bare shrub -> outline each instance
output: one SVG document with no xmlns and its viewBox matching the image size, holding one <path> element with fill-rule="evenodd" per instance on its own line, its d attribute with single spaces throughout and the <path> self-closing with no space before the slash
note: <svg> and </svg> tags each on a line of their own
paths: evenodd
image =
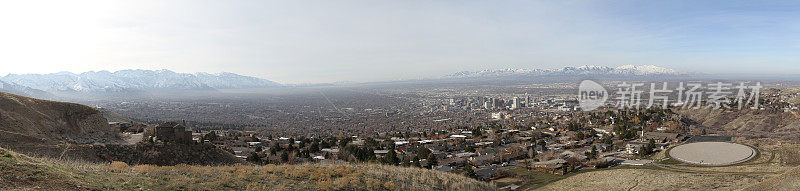
<svg viewBox="0 0 800 191">
<path fill-rule="evenodd" d="M 123 162 L 118 161 L 114 161 L 108 164 L 108 168 L 113 172 L 121 173 L 130 171 L 130 166 L 127 164 Z"/>
</svg>

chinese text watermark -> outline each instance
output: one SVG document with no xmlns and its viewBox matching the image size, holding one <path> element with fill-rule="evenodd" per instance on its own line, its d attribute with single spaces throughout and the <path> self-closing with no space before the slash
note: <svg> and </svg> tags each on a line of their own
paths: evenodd
<svg viewBox="0 0 800 191">
<path fill-rule="evenodd" d="M 622 82 L 612 86 L 617 90 L 612 93 L 606 90 L 603 86 L 596 82 L 589 80 L 585 80 L 580 84 L 578 98 L 581 109 L 586 111 L 590 111 L 603 106 L 615 107 L 621 109 L 645 109 L 657 106 L 662 108 L 677 107 L 694 109 L 707 108 L 719 109 L 721 108 L 728 109 L 735 108 L 740 110 L 744 108 L 759 109 L 759 99 L 760 91 L 763 87 L 760 82 L 748 83 L 743 82 L 737 83 L 725 83 L 721 82 L 709 83 L 661 82 L 662 83 L 636 83 Z M 607 100 L 613 100 L 609 104 Z"/>
</svg>

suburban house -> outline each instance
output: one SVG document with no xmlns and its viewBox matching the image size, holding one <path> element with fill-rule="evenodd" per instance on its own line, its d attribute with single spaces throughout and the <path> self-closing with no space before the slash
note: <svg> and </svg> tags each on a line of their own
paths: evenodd
<svg viewBox="0 0 800 191">
<path fill-rule="evenodd" d="M 152 137 L 154 141 L 160 141 L 166 143 L 177 143 L 186 144 L 191 143 L 192 139 L 192 132 L 186 130 L 185 122 L 184 124 L 174 122 L 166 122 L 154 127 L 152 133 L 151 137 Z"/>
<path fill-rule="evenodd" d="M 643 137 L 646 141 L 651 139 L 653 140 L 657 143 L 666 143 L 679 142 L 683 140 L 684 136 L 681 135 L 676 133 L 672 133 L 654 132 L 646 132 Z"/>
</svg>

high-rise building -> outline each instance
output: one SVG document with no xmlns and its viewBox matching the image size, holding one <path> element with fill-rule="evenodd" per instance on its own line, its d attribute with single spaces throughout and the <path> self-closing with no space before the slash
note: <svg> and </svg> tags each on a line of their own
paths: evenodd
<svg viewBox="0 0 800 191">
<path fill-rule="evenodd" d="M 533 104 L 531 102 L 530 97 L 527 92 L 525 95 L 525 107 L 532 107 Z"/>
<path fill-rule="evenodd" d="M 513 101 L 511 107 L 511 109 L 516 109 L 521 108 L 521 105 L 519 97 L 514 97 L 512 101 Z"/>
</svg>

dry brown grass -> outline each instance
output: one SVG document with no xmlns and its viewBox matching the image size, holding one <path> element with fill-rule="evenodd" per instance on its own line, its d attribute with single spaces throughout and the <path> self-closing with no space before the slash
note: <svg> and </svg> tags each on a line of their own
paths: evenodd
<svg viewBox="0 0 800 191">
<path fill-rule="evenodd" d="M 614 170 L 597 171 L 579 174 L 557 182 L 553 183 L 541 188 L 541 190 L 736 190 L 760 182 L 764 177 L 754 175 L 704 174 L 684 173 L 661 170 L 643 169 L 616 169 Z"/>
<path fill-rule="evenodd" d="M 776 161 L 778 161 L 783 164 L 794 165 L 800 165 L 800 145 L 796 145 L 792 144 L 793 145 L 784 145 L 779 148 L 775 148 L 776 156 Z"/>
<path fill-rule="evenodd" d="M 202 190 L 211 188 L 222 189 L 234 189 L 259 190 L 263 188 L 270 188 L 270 190 L 409 190 L 488 190 L 495 189 L 492 185 L 475 181 L 458 175 L 420 169 L 404 168 L 371 164 L 349 165 L 326 165 L 316 164 L 294 165 L 273 165 L 259 166 L 243 165 L 221 166 L 191 166 L 187 165 L 167 166 L 138 165 L 131 167 L 117 163 L 110 163 L 104 167 L 114 173 L 118 173 L 151 179 L 151 185 L 157 185 L 166 189 L 177 189 Z"/>
<path fill-rule="evenodd" d="M 467 178 L 460 175 L 415 168 L 406 168 L 373 164 L 349 164 L 337 165 L 329 164 L 269 165 L 260 166 L 250 165 L 207 166 L 183 165 L 169 166 L 137 165 L 131 166 L 123 162 L 115 162 L 100 164 L 42 158 L 24 157 L 24 161 L 47 170 L 46 174 L 56 175 L 71 180 L 82 187 L 104 190 L 497 190 L 494 185 Z"/>
<path fill-rule="evenodd" d="M 792 191 L 800 189 L 800 167 L 790 170 L 783 174 L 766 180 L 762 182 L 748 187 L 744 190 L 760 191 L 764 190 L 781 191 L 785 190 L 788 191 Z"/>
<path fill-rule="evenodd" d="M 796 167 L 800 156 L 800 145 L 761 141 L 757 147 L 761 155 L 756 159 L 739 165 L 716 167 L 676 166 L 662 168 L 656 167 L 631 167 L 632 169 L 614 169 L 582 173 L 548 185 L 541 189 L 546 190 L 687 190 L 737 190 L 747 188 L 746 190 L 798 190 L 800 186 L 800 167 Z M 654 159 L 660 158 L 664 156 L 655 156 Z"/>
</svg>

